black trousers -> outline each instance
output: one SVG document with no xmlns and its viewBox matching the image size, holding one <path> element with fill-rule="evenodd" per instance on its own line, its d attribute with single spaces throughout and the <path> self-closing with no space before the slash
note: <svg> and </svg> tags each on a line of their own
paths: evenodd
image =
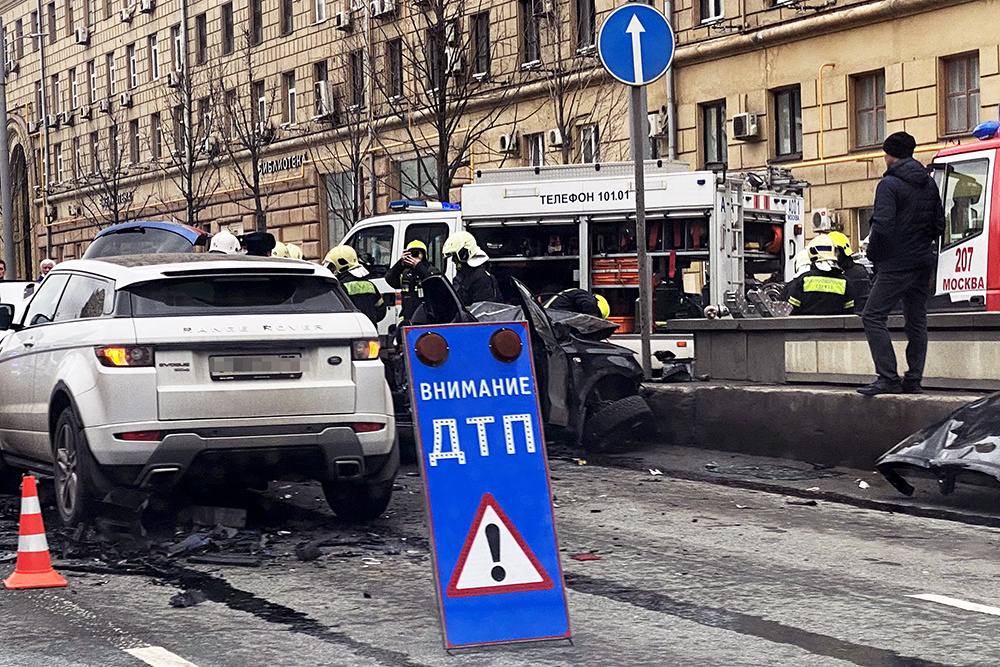
<svg viewBox="0 0 1000 667">
<path fill-rule="evenodd" d="M 922 380 L 928 346 L 927 325 L 927 305 L 930 294 L 932 267 L 903 272 L 891 272 L 879 271 L 876 275 L 862 315 L 864 329 L 879 380 L 894 383 L 901 381 L 897 372 L 897 361 L 890 334 L 886 325 L 888 316 L 895 306 L 902 301 L 905 324 L 904 330 L 907 339 L 906 356 L 908 367 L 904 377 L 905 381 L 918 383 Z"/>
</svg>

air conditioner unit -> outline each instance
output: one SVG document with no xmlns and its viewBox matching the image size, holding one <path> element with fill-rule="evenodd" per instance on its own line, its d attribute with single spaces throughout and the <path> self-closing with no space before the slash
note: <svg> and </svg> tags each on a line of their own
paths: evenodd
<svg viewBox="0 0 1000 667">
<path fill-rule="evenodd" d="M 551 15 L 554 11 L 553 2 L 552 0 L 535 0 L 533 15 L 536 17 L 543 17 Z"/>
<path fill-rule="evenodd" d="M 139 5 L 139 11 L 142 13 L 152 13 L 155 7 L 154 0 L 140 0 Z"/>
<path fill-rule="evenodd" d="M 100 112 L 105 113 L 110 113 L 112 107 L 112 103 L 110 99 L 102 99 L 99 103 L 99 108 Z"/>
<path fill-rule="evenodd" d="M 273 124 L 269 121 L 262 121 L 258 126 L 258 131 L 261 142 L 266 144 L 272 141 L 275 137 L 275 129 Z"/>
<path fill-rule="evenodd" d="M 60 114 L 50 114 L 46 116 L 45 123 L 47 127 L 52 128 L 58 128 L 60 123 Z"/>
<path fill-rule="evenodd" d="M 124 8 L 120 10 L 119 15 L 120 21 L 124 23 L 131 23 L 133 16 L 132 8 L 131 7 Z"/>
<path fill-rule="evenodd" d="M 213 133 L 208 136 L 201 142 L 201 150 L 205 153 L 212 155 L 216 155 L 219 153 L 220 145 L 219 137 Z"/>
<path fill-rule="evenodd" d="M 67 212 L 70 217 L 75 217 L 81 215 L 81 206 L 73 204 L 69 204 Z"/>
<path fill-rule="evenodd" d="M 133 102 L 133 98 L 132 94 L 128 92 L 120 93 L 120 106 L 125 107 L 131 107 Z"/>
<path fill-rule="evenodd" d="M 514 131 L 509 133 L 501 135 L 498 140 L 498 151 L 503 154 L 510 155 L 516 155 L 520 153 L 520 135 L 518 131 Z"/>
<path fill-rule="evenodd" d="M 35 121 L 30 121 L 28 125 L 29 134 L 34 134 L 39 133 L 42 123 L 39 119 Z"/>
<path fill-rule="evenodd" d="M 181 77 L 180 73 L 173 71 L 167 73 L 166 82 L 167 80 L 167 86 L 173 88 L 178 88 L 181 84 Z"/>
<path fill-rule="evenodd" d="M 72 126 L 74 123 L 74 113 L 71 111 L 63 111 L 60 115 L 60 120 L 61 124 L 68 126 Z"/>
<path fill-rule="evenodd" d="M 90 119 L 92 115 L 92 111 L 90 105 L 86 105 L 80 107 L 77 111 L 77 113 L 81 119 Z"/>
<path fill-rule="evenodd" d="M 384 14 L 391 14 L 395 12 L 396 8 L 396 0 L 382 0 L 381 13 Z"/>
<path fill-rule="evenodd" d="M 19 64 L 17 60 L 9 59 L 6 62 L 6 74 L 11 74 L 19 72 Z"/>
<path fill-rule="evenodd" d="M 369 5 L 369 12 L 370 16 L 374 17 L 382 15 L 383 10 L 383 4 L 382 0 L 370 0 Z"/>
<path fill-rule="evenodd" d="M 76 44 L 83 45 L 88 45 L 90 37 L 90 32 L 88 27 L 81 27 L 76 29 L 74 34 Z"/>
<path fill-rule="evenodd" d="M 546 133 L 546 143 L 551 150 L 557 150 L 561 148 L 564 140 L 561 131 L 557 128 L 551 128 Z"/>
<path fill-rule="evenodd" d="M 658 114 L 648 114 L 648 126 L 649 130 L 648 135 L 651 138 L 655 138 L 661 136 L 664 130 L 663 118 Z"/>
<path fill-rule="evenodd" d="M 758 113 L 744 113 L 733 116 L 733 135 L 736 140 L 754 140 L 760 138 L 760 126 Z"/>
<path fill-rule="evenodd" d="M 57 207 L 51 204 L 46 206 L 46 216 L 49 221 L 57 219 Z"/>
<path fill-rule="evenodd" d="M 446 31 L 446 46 L 459 46 L 459 27 L 457 21 L 452 21 L 447 24 Z"/>
<path fill-rule="evenodd" d="M 836 211 L 828 208 L 819 208 L 812 211 L 812 222 L 813 230 L 819 232 L 825 232 L 833 230 L 836 220 Z"/>
<path fill-rule="evenodd" d="M 334 24 L 336 29 L 346 32 L 353 31 L 352 13 L 348 10 L 336 12 Z"/>
</svg>

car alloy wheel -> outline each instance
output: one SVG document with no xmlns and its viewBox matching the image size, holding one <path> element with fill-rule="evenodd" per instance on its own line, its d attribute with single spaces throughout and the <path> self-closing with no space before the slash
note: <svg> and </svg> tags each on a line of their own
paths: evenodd
<svg viewBox="0 0 1000 667">
<path fill-rule="evenodd" d="M 72 425 L 67 419 L 60 423 L 55 436 L 55 482 L 57 499 L 63 518 L 72 517 L 76 511 L 79 482 L 78 460 L 76 444 L 76 436 Z"/>
</svg>

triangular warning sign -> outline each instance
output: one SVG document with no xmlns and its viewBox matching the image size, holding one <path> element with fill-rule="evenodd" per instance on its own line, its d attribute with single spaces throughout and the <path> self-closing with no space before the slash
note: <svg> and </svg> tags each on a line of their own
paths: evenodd
<svg viewBox="0 0 1000 667">
<path fill-rule="evenodd" d="M 446 590 L 447 597 L 460 597 L 544 590 L 552 589 L 554 583 L 531 550 L 491 494 L 487 493 L 483 497 Z"/>
</svg>

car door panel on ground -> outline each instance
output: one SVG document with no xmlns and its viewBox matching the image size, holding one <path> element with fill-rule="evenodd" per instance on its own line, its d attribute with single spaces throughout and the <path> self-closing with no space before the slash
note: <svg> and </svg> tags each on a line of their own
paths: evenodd
<svg viewBox="0 0 1000 667">
<path fill-rule="evenodd" d="M 20 456 L 31 456 L 31 452 L 37 451 L 42 437 L 47 441 L 47 434 L 37 432 L 34 427 L 38 420 L 35 414 L 34 388 L 37 359 L 36 346 L 41 331 L 51 325 L 59 300 L 68 280 L 68 276 L 64 274 L 55 274 L 45 280 L 31 301 L 22 321 L 24 328 L 8 336 L 0 346 L 0 389 L 5 397 L 0 408 L 0 437 L 5 453 Z"/>
</svg>

